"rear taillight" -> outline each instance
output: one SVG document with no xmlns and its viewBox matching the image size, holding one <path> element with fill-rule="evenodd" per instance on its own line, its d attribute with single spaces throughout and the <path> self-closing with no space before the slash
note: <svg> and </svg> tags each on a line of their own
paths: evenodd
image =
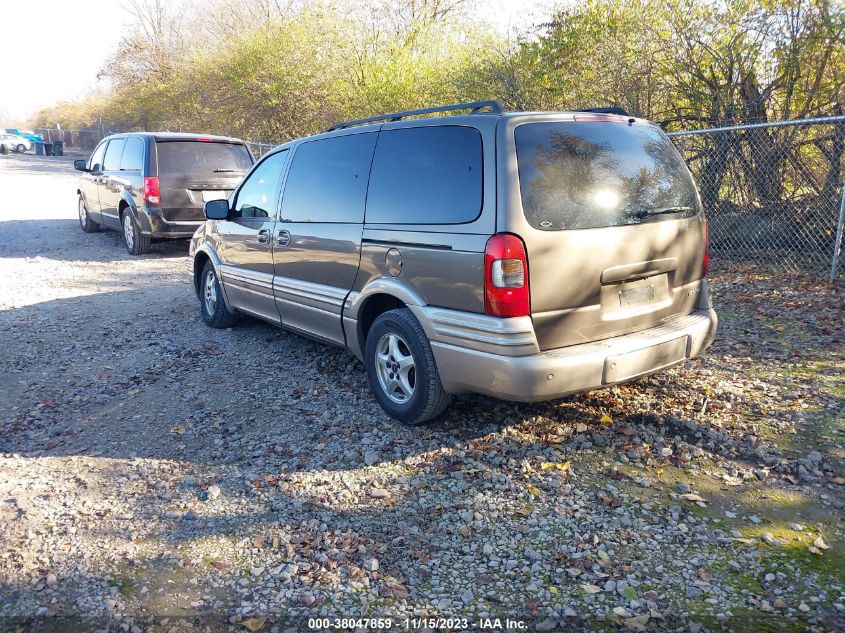
<svg viewBox="0 0 845 633">
<path fill-rule="evenodd" d="M 145 177 L 143 181 L 143 196 L 146 201 L 153 205 L 160 205 L 161 201 L 160 194 L 160 186 L 158 177 Z"/>
<path fill-rule="evenodd" d="M 530 300 L 527 257 L 524 244 L 519 237 L 509 234 L 496 234 L 488 240 L 485 250 L 485 313 L 492 316 L 505 317 L 530 316 Z"/>
<path fill-rule="evenodd" d="M 703 220 L 704 248 L 704 253 L 702 265 L 702 277 L 706 277 L 709 266 L 710 261 L 709 250 L 709 234 L 708 223 L 706 217 Z"/>
<path fill-rule="evenodd" d="M 213 142 L 214 140 L 213 138 L 207 137 L 198 137 L 196 140 L 200 142 Z"/>
</svg>

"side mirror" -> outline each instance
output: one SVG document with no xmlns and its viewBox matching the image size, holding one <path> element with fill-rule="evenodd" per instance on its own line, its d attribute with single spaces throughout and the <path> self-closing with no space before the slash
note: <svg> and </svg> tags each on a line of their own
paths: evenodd
<svg viewBox="0 0 845 633">
<path fill-rule="evenodd" d="M 216 200 L 207 201 L 204 205 L 204 212 L 207 219 L 212 220 L 226 220 L 229 216 L 229 207 L 228 200 L 224 199 L 218 199 Z"/>
<path fill-rule="evenodd" d="M 84 171 L 88 171 L 87 166 L 87 161 L 82 159 L 78 159 L 74 161 L 74 166 L 75 170 L 86 172 Z"/>
</svg>

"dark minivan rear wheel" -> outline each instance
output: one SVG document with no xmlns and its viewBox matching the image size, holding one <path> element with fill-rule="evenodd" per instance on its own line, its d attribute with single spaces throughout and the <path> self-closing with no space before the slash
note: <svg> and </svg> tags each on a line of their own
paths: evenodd
<svg viewBox="0 0 845 633">
<path fill-rule="evenodd" d="M 384 313 L 375 320 L 367 336 L 365 351 L 365 362 L 370 385 L 379 404 L 392 417 L 408 424 L 419 424 L 437 417 L 449 405 L 450 397 L 443 389 L 428 338 L 416 317 L 407 309 L 395 309 Z"/>
<path fill-rule="evenodd" d="M 139 226 L 132 216 L 131 212 L 126 208 L 121 219 L 122 224 L 124 241 L 128 251 L 132 255 L 140 255 L 148 253 L 150 249 L 150 237 L 142 234 Z"/>
</svg>

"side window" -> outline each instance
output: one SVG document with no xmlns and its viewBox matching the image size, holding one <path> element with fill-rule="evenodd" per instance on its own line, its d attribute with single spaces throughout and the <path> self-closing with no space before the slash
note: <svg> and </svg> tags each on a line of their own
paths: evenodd
<svg viewBox="0 0 845 633">
<path fill-rule="evenodd" d="M 120 170 L 142 171 L 144 164 L 144 140 L 135 137 L 127 139 L 120 163 Z"/>
<path fill-rule="evenodd" d="M 366 211 L 366 223 L 388 224 L 456 224 L 474 221 L 478 216 L 483 203 L 482 142 L 480 133 L 474 128 L 450 125 L 382 131 L 373 161 Z"/>
<path fill-rule="evenodd" d="M 364 133 L 308 142 L 297 147 L 287 179 L 282 201 L 281 221 L 300 222 L 359 223 L 363 221 L 368 179 L 377 133 Z"/>
<path fill-rule="evenodd" d="M 278 185 L 283 167 L 289 150 L 284 150 L 266 157 L 251 173 L 238 191 L 231 217 L 240 218 L 268 218 L 274 216 L 278 205 Z"/>
<path fill-rule="evenodd" d="M 109 171 L 118 170 L 120 166 L 120 160 L 125 144 L 126 140 L 122 138 L 110 141 L 103 161 L 103 171 Z"/>
<path fill-rule="evenodd" d="M 97 147 L 89 160 L 88 166 L 90 171 L 95 172 L 102 171 L 103 157 L 105 153 L 108 142 L 104 141 Z"/>
</svg>

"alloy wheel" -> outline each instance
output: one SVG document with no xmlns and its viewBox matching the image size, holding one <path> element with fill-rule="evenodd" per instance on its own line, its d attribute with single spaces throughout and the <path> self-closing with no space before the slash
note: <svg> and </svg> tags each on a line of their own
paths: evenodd
<svg viewBox="0 0 845 633">
<path fill-rule="evenodd" d="M 209 315 L 214 315 L 217 307 L 217 288 L 216 279 L 213 271 L 209 271 L 206 276 L 205 280 L 204 301 L 206 310 Z"/>
<path fill-rule="evenodd" d="M 384 393 L 394 402 L 398 404 L 404 404 L 413 396 L 416 384 L 416 370 L 414 357 L 408 344 L 401 336 L 395 333 L 386 333 L 381 338 L 376 347 L 375 367 L 379 383 Z"/>
<path fill-rule="evenodd" d="M 125 213 L 123 221 L 123 232 L 127 247 L 131 250 L 134 246 L 134 228 L 132 222 L 131 216 L 127 213 Z"/>
</svg>

